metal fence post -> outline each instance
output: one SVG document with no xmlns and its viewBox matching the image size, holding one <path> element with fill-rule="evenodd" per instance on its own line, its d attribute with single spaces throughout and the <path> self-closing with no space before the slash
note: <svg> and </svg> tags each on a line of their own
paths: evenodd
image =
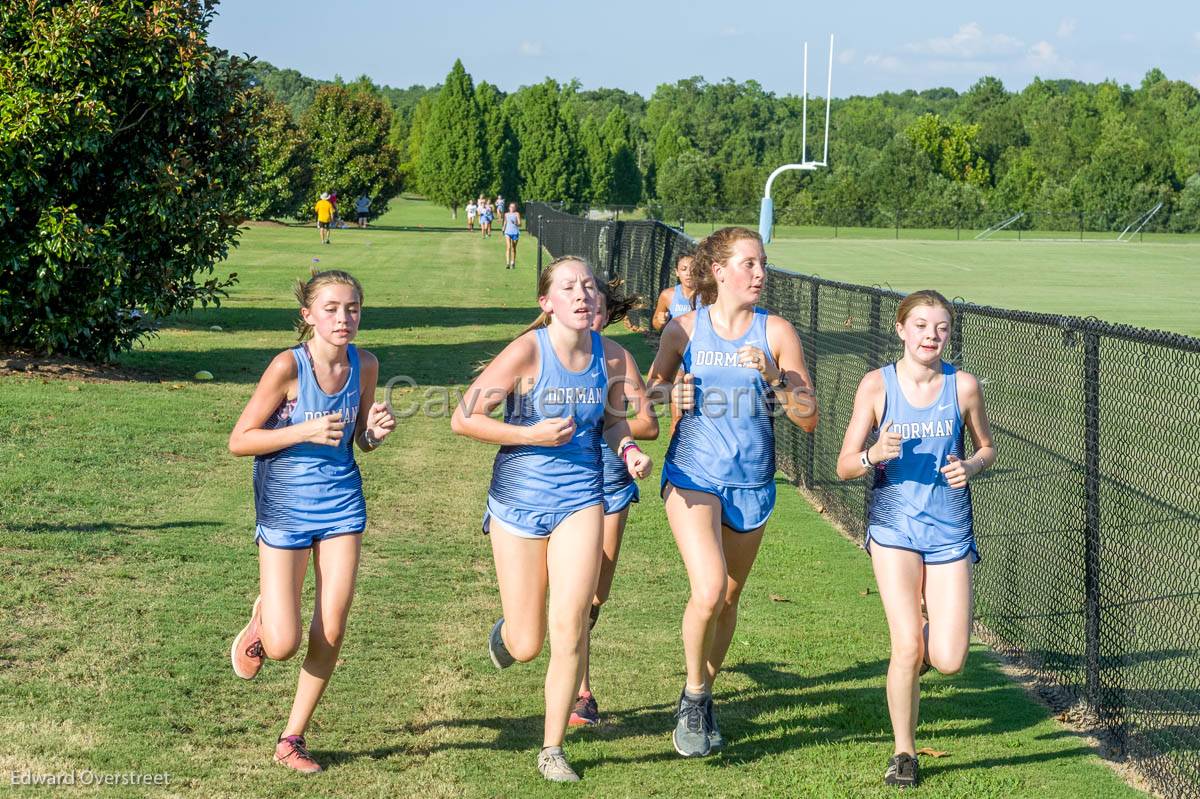
<svg viewBox="0 0 1200 799">
<path fill-rule="evenodd" d="M 815 398 L 817 385 L 817 377 L 818 349 L 816 345 L 816 337 L 818 330 L 819 302 L 819 284 L 812 281 L 810 291 L 808 334 L 809 332 L 809 346 L 806 350 L 805 354 Z M 815 476 L 815 440 L 816 432 L 804 435 L 804 449 L 803 476 L 806 488 L 812 489 L 816 483 Z"/>
<path fill-rule="evenodd" d="M 881 304 L 881 296 L 877 293 L 872 293 L 870 298 L 869 331 L 868 355 L 869 359 L 868 370 L 879 368 L 882 364 L 882 342 L 883 334 L 880 330 Z"/>
<path fill-rule="evenodd" d="M 1100 460 L 1099 440 L 1100 432 L 1100 338 L 1096 332 L 1087 332 L 1083 334 L 1084 350 L 1085 477 L 1084 484 L 1085 501 L 1084 556 L 1085 604 L 1085 688 L 1087 701 L 1102 718 L 1105 712 L 1100 682 L 1101 591 Z"/>
<path fill-rule="evenodd" d="M 540 213 L 537 218 L 537 237 L 538 241 L 537 256 L 537 275 L 539 278 L 543 268 L 543 217 Z"/>
</svg>

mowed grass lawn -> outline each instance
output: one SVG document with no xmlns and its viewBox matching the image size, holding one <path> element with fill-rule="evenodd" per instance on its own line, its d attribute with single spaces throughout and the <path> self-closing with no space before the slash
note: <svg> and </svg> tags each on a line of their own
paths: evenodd
<svg viewBox="0 0 1200 799">
<path fill-rule="evenodd" d="M 242 277 L 225 307 L 180 318 L 123 362 L 149 379 L 98 383 L 9 376 L 0 385 L 0 780 L 14 772 L 167 772 L 167 788 L 110 787 L 93 791 L 102 796 L 536 797 L 541 796 L 893 796 L 880 782 L 891 749 L 883 686 L 888 650 L 884 619 L 865 554 L 839 535 L 786 484 L 743 602 L 739 629 L 716 698 L 728 746 L 721 756 L 686 762 L 673 753 L 668 736 L 683 674 L 678 628 L 688 586 L 651 477 L 633 511 L 611 600 L 595 632 L 593 678 L 605 723 L 568 735 L 567 753 L 585 779 L 579 787 L 545 785 L 533 766 L 540 739 L 545 658 L 498 674 L 488 659 L 484 639 L 500 608 L 490 553 L 479 526 L 494 448 L 454 437 L 445 418 L 407 417 L 381 451 L 361 458 L 371 519 L 343 659 L 308 736 L 327 773 L 304 779 L 270 763 L 294 688 L 299 662 L 269 663 L 253 683 L 235 679 L 228 662 L 229 645 L 258 591 L 249 460 L 227 454 L 226 436 L 269 358 L 292 342 L 290 283 L 313 265 L 351 269 L 365 284 L 366 308 L 359 343 L 379 355 L 383 376 L 409 375 L 424 387 L 467 383 L 475 363 L 499 350 L 533 315 L 533 245 L 524 239 L 517 271 L 504 271 L 501 239 L 405 230 L 444 213 L 405 202 L 390 216 L 390 229 L 335 231 L 333 245 L 320 247 L 311 228 L 253 228 L 227 266 Z M 986 649 L 976 646 L 964 675 L 926 678 L 919 741 L 947 755 L 924 759 L 924 797 L 1112 797 L 1138 795 L 1001 673 Z M 645 366 L 652 355 L 641 337 L 616 333 Z M 212 383 L 190 379 L 198 368 L 214 372 Z M 665 441 L 649 448 L 660 464 Z"/>
<path fill-rule="evenodd" d="M 890 229 L 858 230 L 853 237 L 806 238 L 807 229 L 781 229 L 767 249 L 770 262 L 782 268 L 844 282 L 882 286 L 905 292 L 934 287 L 946 295 L 978 304 L 1046 313 L 1094 317 L 1111 322 L 1200 336 L 1200 238 L 1193 235 L 1156 234 L 1142 242 L 1119 243 L 1109 240 L 1018 241 L 1012 238 L 977 242 L 964 230 L 962 241 L 953 240 L 954 230 L 904 231 L 896 241 Z M 688 227 L 692 236 L 708 235 L 709 224 Z"/>
</svg>

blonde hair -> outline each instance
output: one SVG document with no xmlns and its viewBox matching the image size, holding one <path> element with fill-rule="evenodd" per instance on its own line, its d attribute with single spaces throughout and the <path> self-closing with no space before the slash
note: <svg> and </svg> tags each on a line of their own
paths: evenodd
<svg viewBox="0 0 1200 799">
<path fill-rule="evenodd" d="M 913 292 L 907 295 L 898 305 L 896 319 L 897 324 L 903 325 L 914 308 L 921 306 L 942 307 L 949 316 L 951 327 L 954 323 L 954 310 L 952 305 L 941 293 L 931 289 L 926 289 Z"/>
<path fill-rule="evenodd" d="M 363 301 L 363 292 L 362 287 L 358 280 L 348 273 L 340 270 L 319 271 L 314 268 L 308 281 L 304 282 L 297 280 L 294 286 L 294 292 L 301 308 L 309 308 L 323 288 L 333 285 L 347 285 L 355 289 L 360 305 Z M 297 341 L 303 342 L 312 336 L 313 328 L 301 316 L 294 322 L 298 337 Z"/>
<path fill-rule="evenodd" d="M 696 290 L 693 300 L 693 305 L 697 296 L 704 305 L 711 305 L 716 301 L 718 293 L 718 285 L 712 268 L 713 264 L 723 263 L 733 256 L 734 245 L 741 240 L 752 239 L 762 246 L 762 239 L 757 232 L 745 227 L 734 226 L 720 229 L 701 240 L 694 251 L 691 271 Z"/>
</svg>

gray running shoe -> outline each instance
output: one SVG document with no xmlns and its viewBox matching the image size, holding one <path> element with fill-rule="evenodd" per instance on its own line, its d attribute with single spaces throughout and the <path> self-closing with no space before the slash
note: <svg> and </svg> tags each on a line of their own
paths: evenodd
<svg viewBox="0 0 1200 799">
<path fill-rule="evenodd" d="M 502 616 L 494 625 L 491 631 L 489 639 L 489 654 L 494 665 L 499 669 L 504 669 L 510 666 L 516 661 L 508 651 L 504 643 L 501 632 L 504 621 Z"/>
<path fill-rule="evenodd" d="M 562 748 L 558 746 L 544 747 L 538 754 L 537 763 L 539 771 L 546 780 L 554 782 L 576 782 L 581 780 L 578 774 L 571 768 L 564 755 Z"/>
<path fill-rule="evenodd" d="M 884 779 L 885 784 L 902 788 L 909 787 L 914 787 L 919 784 L 920 779 L 919 772 L 919 763 L 916 757 L 911 756 L 906 753 L 900 753 L 891 758 Z"/>
<path fill-rule="evenodd" d="M 706 706 L 708 699 L 691 700 L 684 691 L 681 695 L 676 716 L 677 721 L 672 737 L 674 747 L 678 754 L 684 757 L 703 757 L 711 752 Z"/>
<path fill-rule="evenodd" d="M 723 748 L 725 742 L 722 734 L 715 720 L 714 703 L 710 695 L 706 704 L 706 719 L 708 730 L 708 738 L 711 750 L 717 750 Z"/>
</svg>

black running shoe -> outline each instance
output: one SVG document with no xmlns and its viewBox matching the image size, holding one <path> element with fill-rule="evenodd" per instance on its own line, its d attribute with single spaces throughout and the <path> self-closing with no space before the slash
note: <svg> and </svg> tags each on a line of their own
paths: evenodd
<svg viewBox="0 0 1200 799">
<path fill-rule="evenodd" d="M 891 758 L 884 779 L 885 784 L 897 787 L 915 787 L 919 782 L 919 764 L 917 758 L 906 753 L 900 753 Z"/>
</svg>

